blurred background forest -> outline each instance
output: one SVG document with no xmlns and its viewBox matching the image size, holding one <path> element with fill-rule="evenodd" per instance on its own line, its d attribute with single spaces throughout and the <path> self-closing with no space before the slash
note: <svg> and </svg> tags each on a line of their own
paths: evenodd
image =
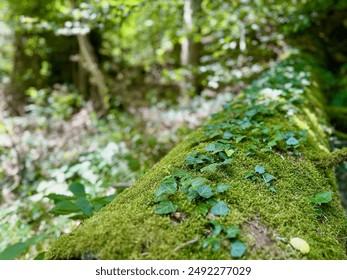
<svg viewBox="0 0 347 280">
<path fill-rule="evenodd" d="M 132 184 L 190 132 L 199 126 L 203 120 L 244 89 L 252 80 L 271 67 L 293 43 L 324 56 L 332 74 L 325 79 L 332 90 L 327 93 L 327 104 L 331 110 L 347 108 L 347 0 L 241 0 L 237 1 L 215 0 L 40 0 L 2 0 L 0 4 L 0 235 L 0 259 L 40 259 L 49 244 L 63 232 L 68 232 L 83 220 L 99 210 Z M 347 146 L 347 120 L 332 117 L 333 125 L 330 129 L 332 149 Z M 347 198 L 347 163 L 337 168 L 342 200 L 345 206 Z"/>
</svg>

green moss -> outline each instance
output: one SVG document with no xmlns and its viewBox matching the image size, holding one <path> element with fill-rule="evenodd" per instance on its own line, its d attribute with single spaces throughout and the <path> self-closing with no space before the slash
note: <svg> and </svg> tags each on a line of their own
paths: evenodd
<svg viewBox="0 0 347 280">
<path fill-rule="evenodd" d="M 223 246 L 218 252 L 201 249 L 202 240 L 211 234 L 208 220 L 213 219 L 227 226 L 237 226 L 242 230 L 237 237 L 249 246 L 243 259 L 346 259 L 345 243 L 346 229 L 345 215 L 340 203 L 332 168 L 322 170 L 314 159 L 329 156 L 328 141 L 322 122 L 325 116 L 319 80 L 308 63 L 299 56 L 288 58 L 257 81 L 241 96 L 226 106 L 222 112 L 213 116 L 209 123 L 191 135 L 190 139 L 180 144 L 155 166 L 132 187 L 121 194 L 118 198 L 80 226 L 71 234 L 61 236 L 51 247 L 45 256 L 49 259 L 81 259 L 91 255 L 99 259 L 230 259 L 229 249 Z M 210 181 L 212 187 L 222 183 L 232 186 L 226 192 L 216 194 L 216 199 L 226 202 L 230 210 L 227 216 L 221 217 L 205 216 L 194 211 L 199 199 L 188 201 L 185 193 L 180 191 L 170 198 L 179 207 L 178 213 L 167 215 L 154 214 L 155 205 L 154 195 L 164 177 L 170 175 L 177 168 L 185 169 L 193 176 L 202 176 Z M 212 173 L 199 171 L 202 166 L 197 165 L 192 168 L 184 163 L 187 156 L 193 151 L 199 154 L 208 154 L 205 148 L 223 136 L 226 131 L 233 132 L 236 136 L 227 141 L 237 152 L 232 155 L 233 164 L 220 166 Z M 254 181 L 245 178 L 246 173 L 253 170 L 256 165 L 263 165 L 268 172 L 277 178 L 271 183 L 277 192 L 271 192 L 262 179 Z M 318 217 L 315 207 L 307 199 L 318 193 L 329 190 L 334 192 L 333 200 L 324 208 L 324 219 Z M 311 248 L 310 253 L 304 256 L 287 244 L 291 237 L 299 237 L 307 241 Z M 290 136 L 298 139 L 299 145 L 286 144 Z M 179 246 L 195 239 L 199 240 L 181 248 Z M 251 149 L 255 149 L 255 154 L 251 156 L 246 153 Z M 240 135 L 246 137 L 240 141 L 236 138 Z M 217 161 L 220 154 L 214 154 L 213 156 Z M 268 144 L 275 139 L 274 147 Z M 302 85 L 302 79 L 310 81 Z M 291 83 L 289 89 L 282 86 Z M 307 130 L 307 135 L 301 132 Z"/>
<path fill-rule="evenodd" d="M 321 168 L 327 169 L 328 168 L 336 167 L 341 163 L 345 161 L 347 161 L 347 148 L 342 148 L 344 149 L 337 150 L 323 157 L 317 159 L 317 161 L 316 165 Z"/>
</svg>

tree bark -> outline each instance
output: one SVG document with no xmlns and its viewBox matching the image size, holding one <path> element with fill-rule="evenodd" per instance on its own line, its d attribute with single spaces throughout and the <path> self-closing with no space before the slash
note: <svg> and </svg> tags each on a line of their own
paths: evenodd
<svg viewBox="0 0 347 280">
<path fill-rule="evenodd" d="M 187 73 L 183 73 L 183 78 L 181 88 L 182 95 L 185 103 L 189 100 L 189 96 L 192 91 L 196 94 L 200 94 L 201 89 L 201 85 L 198 70 L 199 63 L 201 50 L 202 45 L 201 42 L 197 42 L 194 38 L 199 30 L 197 22 L 197 19 L 201 9 L 201 0 L 185 0 L 184 5 L 184 28 L 186 35 L 183 39 L 181 49 L 181 62 L 182 66 Z"/>
<path fill-rule="evenodd" d="M 324 83 L 320 76 L 324 70 L 317 60 L 307 55 L 293 53 L 253 83 L 251 87 L 228 104 L 201 129 L 191 134 L 191 138 L 180 144 L 136 183 L 122 193 L 106 207 L 86 221 L 70 234 L 62 235 L 50 248 L 45 257 L 50 259 L 231 259 L 230 252 L 236 239 L 246 244 L 247 248 L 241 259 L 346 259 L 346 233 L 345 216 L 338 193 L 331 159 L 344 159 L 345 151 L 331 155 L 329 151 L 328 135 L 325 129 L 327 123 L 322 122 L 326 117 L 322 87 Z M 311 202 L 313 197 L 322 192 L 332 192 L 332 200 L 320 205 Z M 305 240 L 310 246 L 309 252 L 293 247 L 289 241 L 296 237 Z M 160 215 L 159 202 L 164 197 L 157 192 L 167 190 L 169 184 L 170 195 L 166 194 L 167 203 L 172 205 Z M 217 229 L 213 224 L 218 223 L 226 229 L 233 226 L 241 229 L 236 237 L 228 237 L 226 232 Z M 209 248 L 202 248 L 207 238 L 214 238 L 221 247 L 213 251 Z M 210 189 L 210 194 L 198 192 L 198 186 Z M 224 207 L 212 209 L 221 201 Z"/>
</svg>

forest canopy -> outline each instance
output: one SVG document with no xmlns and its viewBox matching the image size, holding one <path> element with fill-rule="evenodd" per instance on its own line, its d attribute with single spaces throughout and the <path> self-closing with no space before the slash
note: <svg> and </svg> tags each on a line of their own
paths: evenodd
<svg viewBox="0 0 347 280">
<path fill-rule="evenodd" d="M 250 184 L 263 179 L 268 186 L 266 196 L 281 196 L 274 182 L 282 180 L 270 172 L 276 169 L 276 163 L 268 167 L 263 164 L 273 157 L 290 158 L 289 167 L 308 159 L 314 162 L 319 174 L 310 167 L 308 172 L 314 178 L 324 177 L 328 187 L 316 193 L 299 192 L 314 211 L 322 227 L 334 219 L 343 224 L 343 211 L 339 205 L 347 209 L 347 168 L 345 148 L 347 141 L 347 0 L 242 0 L 238 1 L 176 0 L 55 0 L 33 1 L 5 0 L 0 3 L 0 187 L 0 259 L 42 259 L 56 239 L 64 233 L 68 234 L 81 224 L 91 223 L 89 218 L 107 212 L 105 206 L 124 214 L 117 205 L 132 205 L 132 196 L 141 191 L 164 185 L 162 191 L 181 189 L 184 176 L 172 176 L 168 156 L 161 160 L 173 148 L 188 154 L 188 143 L 205 144 L 212 156 L 193 152 L 187 157 L 180 155 L 182 167 L 198 176 L 210 172 L 220 177 L 227 176 L 230 160 L 236 161 L 250 135 L 258 139 L 243 152 L 260 159 L 245 176 Z M 227 197 L 230 191 L 226 184 L 214 186 L 213 179 L 211 184 L 194 191 L 192 200 L 201 202 L 201 211 L 207 215 L 226 211 L 227 204 L 208 204 L 201 200 L 216 192 Z M 175 220 L 185 219 L 170 201 L 161 201 L 157 192 L 157 201 L 144 207 L 143 213 L 160 212 Z M 205 239 L 198 239 L 193 250 L 187 256 L 218 258 L 203 251 L 221 246 L 211 232 Z M 298 116 L 304 128 L 288 132 L 276 125 L 286 126 L 291 116 Z M 278 106 L 261 100 L 267 98 L 286 98 L 279 117 L 272 119 Z M 224 131 L 223 123 L 218 127 L 212 125 L 225 116 L 238 132 Z M 239 255 L 257 257 L 251 246 L 241 254 L 243 241 L 240 236 Z M 319 144 L 326 154 L 325 159 L 310 157 Z M 159 169 L 164 181 L 147 179 Z M 196 134 L 206 128 L 211 137 L 206 139 Z M 242 218 L 235 215 L 240 224 L 235 235 L 247 229 L 241 225 Z M 339 223 L 339 238 L 345 238 L 346 231 Z M 260 217 L 251 221 L 251 227 L 262 224 Z M 147 186 L 142 182 L 156 182 L 159 186 Z M 216 130 L 223 131 L 220 142 Z M 307 94 L 307 98 L 295 99 L 301 94 Z M 212 231 L 217 231 L 218 224 L 213 224 Z M 134 251 L 133 255 L 120 255 L 125 258 L 138 254 Z M 152 221 L 163 222 L 155 216 Z M 333 256 L 341 259 L 341 252 Z M 310 118 L 301 118 L 305 112 Z M 336 193 L 336 179 L 339 187 Z"/>
</svg>

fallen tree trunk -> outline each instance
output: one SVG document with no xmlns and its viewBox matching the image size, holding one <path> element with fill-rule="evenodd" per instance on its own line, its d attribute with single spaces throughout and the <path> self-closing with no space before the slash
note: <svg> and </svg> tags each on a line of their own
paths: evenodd
<svg viewBox="0 0 347 280">
<path fill-rule="evenodd" d="M 133 186 L 125 191 L 101 211 L 86 221 L 70 234 L 61 236 L 51 247 L 45 257 L 49 259 L 228 259 L 232 258 L 253 259 L 346 259 L 346 221 L 337 190 L 332 164 L 324 164 L 324 158 L 331 160 L 328 143 L 326 116 L 320 78 L 322 69 L 312 58 L 295 53 L 289 56 L 251 85 L 247 91 L 225 106 L 223 111 L 213 116 L 209 123 L 192 134 L 190 138 L 176 147 Z"/>
</svg>

